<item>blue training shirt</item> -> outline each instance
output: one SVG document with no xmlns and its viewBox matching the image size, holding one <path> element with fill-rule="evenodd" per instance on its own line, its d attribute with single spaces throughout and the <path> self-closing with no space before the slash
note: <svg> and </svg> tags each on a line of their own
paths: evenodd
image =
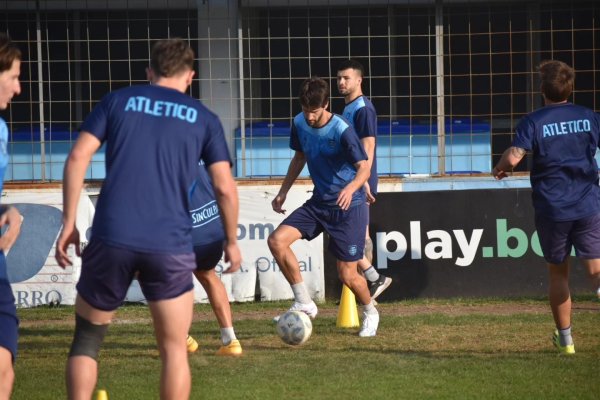
<svg viewBox="0 0 600 400">
<path fill-rule="evenodd" d="M 190 215 L 192 222 L 192 240 L 194 246 L 200 246 L 224 240 L 225 238 L 224 229 L 210 178 L 205 166 L 201 162 L 198 169 L 198 175 L 190 194 Z"/>
<path fill-rule="evenodd" d="M 9 157 L 7 149 L 8 141 L 8 129 L 6 124 L 4 120 L 0 116 L 0 192 L 3 190 L 4 176 L 8 165 Z M 8 285 L 8 277 L 5 262 L 0 262 L 0 282 Z M 13 293 L 8 290 L 12 294 Z"/>
<path fill-rule="evenodd" d="M 361 95 L 346 105 L 342 114 L 352 125 L 359 138 L 361 139 L 369 137 L 374 137 L 377 141 L 377 116 L 376 111 L 371 101 L 366 96 Z M 375 145 L 369 180 L 368 181 L 371 192 L 374 196 L 377 194 L 378 179 L 377 170 L 376 145 Z"/>
<path fill-rule="evenodd" d="M 6 171 L 9 160 L 8 150 L 8 129 L 6 124 L 4 120 L 0 116 L 0 192 L 2 191 L 3 187 L 4 180 L 4 176 Z"/>
<path fill-rule="evenodd" d="M 139 85 L 118 90 L 105 96 L 84 121 L 81 130 L 89 132 L 106 144 L 106 178 L 97 202 L 93 225 L 93 236 L 110 245 L 142 252 L 179 254 L 192 251 L 189 193 L 198 173 L 198 164 L 201 158 L 207 165 L 220 161 L 230 161 L 222 126 L 218 118 L 197 100 L 176 90 L 155 85 Z"/>
<path fill-rule="evenodd" d="M 600 128 L 600 116 L 588 108 L 568 103 L 561 103 L 546 106 L 527 115 L 517 125 L 515 138 L 512 145 L 533 152 L 533 165 L 530 176 L 533 193 L 533 204 L 537 214 L 555 221 L 567 221 L 580 219 L 600 212 L 600 192 L 597 163 L 594 157 L 599 144 Z"/>
<path fill-rule="evenodd" d="M 340 191 L 356 177 L 355 163 L 367 159 L 363 146 L 351 125 L 342 117 L 336 114 L 332 114 L 331 119 L 321 128 L 312 128 L 306 121 L 303 113 L 299 113 L 293 120 L 290 139 L 290 146 L 293 150 L 304 152 L 308 167 L 314 186 L 314 191 L 311 200 L 325 206 L 337 207 L 336 202 Z M 365 202 L 364 188 L 362 188 L 353 194 L 352 206 Z"/>
</svg>

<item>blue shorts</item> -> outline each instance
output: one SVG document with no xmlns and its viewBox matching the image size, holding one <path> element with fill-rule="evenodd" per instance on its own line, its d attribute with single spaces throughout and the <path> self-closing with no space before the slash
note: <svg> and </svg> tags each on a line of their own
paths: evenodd
<svg viewBox="0 0 600 400">
<path fill-rule="evenodd" d="M 366 202 L 351 207 L 347 210 L 323 208 L 309 202 L 297 209 L 284 220 L 281 224 L 294 227 L 301 232 L 302 238 L 310 241 L 324 231 L 330 235 L 329 250 L 338 260 L 350 262 L 362 259 L 364 250 L 366 229 L 368 221 L 368 211 Z"/>
<path fill-rule="evenodd" d="M 201 245 L 194 245 L 194 251 L 196 259 L 196 270 L 210 270 L 215 268 L 220 260 L 223 254 L 223 240 Z"/>
<path fill-rule="evenodd" d="M 4 254 L 0 252 L 0 310 L 0 346 L 10 351 L 14 362 L 17 356 L 18 327 L 19 323 L 16 313 L 15 301 L 6 272 L 6 260 Z"/>
<path fill-rule="evenodd" d="M 192 273 L 196 267 L 194 253 L 174 254 L 162 254 L 144 253 L 106 245 L 100 241 L 92 239 L 82 254 L 82 265 L 81 276 L 77 286 L 78 293 L 84 300 L 97 309 L 108 311 L 116 310 L 123 302 L 129 287 L 136 273 L 142 291 L 147 301 L 159 301 L 177 297 L 193 289 L 193 280 Z"/>
<path fill-rule="evenodd" d="M 554 264 L 560 264 L 567 258 L 574 246 L 577 257 L 584 259 L 600 259 L 600 213 L 574 221 L 551 221 L 543 217 L 535 215 L 535 223 L 544 257 L 547 262 Z"/>
</svg>

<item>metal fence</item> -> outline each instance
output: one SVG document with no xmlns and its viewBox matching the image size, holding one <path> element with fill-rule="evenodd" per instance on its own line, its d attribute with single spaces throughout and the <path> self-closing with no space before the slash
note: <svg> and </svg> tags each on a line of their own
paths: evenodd
<svg viewBox="0 0 600 400">
<path fill-rule="evenodd" d="M 8 32 L 25 53 L 22 68 L 23 92 L 2 115 L 7 120 L 11 132 L 9 151 L 12 155 L 7 181 L 54 181 L 62 179 L 62 166 L 83 118 L 106 92 L 144 81 L 152 41 L 175 36 L 187 38 L 198 53 L 198 73 L 189 94 L 202 100 L 222 118 L 235 162 L 235 174 L 241 178 L 284 176 L 291 155 L 288 145 L 290 119 L 301 110 L 295 97 L 301 81 L 314 74 L 328 79 L 332 87 L 331 111 L 342 113 L 343 100 L 336 90 L 336 68 L 343 59 L 354 58 L 365 64 L 367 75 L 362 87 L 378 111 L 378 164 L 380 176 L 471 174 L 488 173 L 495 161 L 512 140 L 512 129 L 523 115 L 541 105 L 534 67 L 543 59 L 558 58 L 575 67 L 577 74 L 573 101 L 596 110 L 600 107 L 599 82 L 600 5 L 593 1 L 348 1 L 288 1 L 96 0 L 78 1 L 43 0 L 35 1 L 0 1 L 0 30 Z M 87 179 L 104 178 L 103 151 L 94 157 Z M 526 171 L 529 163 L 523 162 L 519 168 Z"/>
</svg>

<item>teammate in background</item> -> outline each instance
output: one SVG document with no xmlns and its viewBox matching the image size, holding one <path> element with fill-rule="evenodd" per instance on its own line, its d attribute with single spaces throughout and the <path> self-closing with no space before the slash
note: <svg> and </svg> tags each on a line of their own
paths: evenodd
<svg viewBox="0 0 600 400">
<path fill-rule="evenodd" d="M 5 254 L 15 242 L 19 234 L 22 218 L 17 209 L 11 206 L 0 206 L 0 226 L 9 225 L 8 229 L 0 238 L 0 400 L 10 399 L 14 380 L 14 372 L 13 365 L 16 359 L 17 353 L 18 327 L 19 323 L 16 313 L 15 301 L 8 278 Z M 0 110 L 6 110 L 13 96 L 18 95 L 21 90 L 19 81 L 21 58 L 21 52 L 6 34 L 0 33 Z M 2 189 L 5 173 L 9 157 L 7 153 L 8 131 L 5 121 L 0 117 L 0 193 Z"/>
<path fill-rule="evenodd" d="M 194 250 L 196 257 L 196 268 L 194 274 L 205 290 L 220 327 L 222 344 L 216 355 L 229 356 L 238 356 L 242 354 L 242 347 L 235 334 L 232 322 L 232 314 L 227 293 L 222 281 L 216 273 L 215 269 L 223 253 L 223 245 L 225 237 L 222 223 L 209 176 L 204 165 L 200 165 L 198 177 L 191 193 L 190 212 L 193 226 L 192 235 Z M 187 342 L 188 352 L 195 352 L 198 348 L 198 343 L 193 337 L 188 335 Z M 230 273 L 229 269 L 223 273 Z"/>
<path fill-rule="evenodd" d="M 189 211 L 189 192 L 197 177 L 199 160 L 204 160 L 212 180 L 226 235 L 225 260 L 230 262 L 232 272 L 240 268 L 240 254 L 237 242 L 238 199 L 236 186 L 231 174 L 229 153 L 221 124 L 217 117 L 198 101 L 185 94 L 192 81 L 194 52 L 182 38 L 158 41 L 152 47 L 150 65 L 147 71 L 150 84 L 120 89 L 105 96 L 84 121 L 78 138 L 65 163 L 63 182 L 63 227 L 57 242 L 56 257 L 58 264 L 64 268 L 72 263 L 66 249 L 73 244 L 79 256 L 79 233 L 76 227 L 77 206 L 82 189 L 85 172 L 93 154 L 106 142 L 106 176 L 96 207 L 93 236 L 83 253 L 81 276 L 77 286 L 75 332 L 67 363 L 66 375 L 68 398 L 89 400 L 96 384 L 98 371 L 97 357 L 107 329 L 136 274 L 152 315 L 155 333 L 162 363 L 160 382 L 160 399 L 188 399 L 191 387 L 191 379 L 186 342 L 193 311 L 193 272 L 196 267 L 191 235 L 192 228 Z"/>
<path fill-rule="evenodd" d="M 552 341 L 561 353 L 574 354 L 575 350 L 571 334 L 571 302 L 569 286 L 569 255 L 573 245 L 581 262 L 587 269 L 595 287 L 600 287 L 600 190 L 597 164 L 594 157 L 600 143 L 600 116 L 589 109 L 566 102 L 573 90 L 575 73 L 571 67 L 561 61 L 552 60 L 542 62 L 538 67 L 544 106 L 524 117 L 516 127 L 516 135 L 511 146 L 504 153 L 492 173 L 497 180 L 507 176 L 507 172 L 516 166 L 528 151 L 533 151 L 533 165 L 530 176 L 533 193 L 532 198 L 535 211 L 535 224 L 549 272 L 549 299 L 556 327 Z"/>
<path fill-rule="evenodd" d="M 311 298 L 303 281 L 297 259 L 290 246 L 298 239 L 312 240 L 325 230 L 331 237 L 329 249 L 337 258 L 337 270 L 341 281 L 348 286 L 364 306 L 363 321 L 359 336 L 375 336 L 379 321 L 379 314 L 373 303 L 364 277 L 357 272 L 357 261 L 363 258 L 364 240 L 368 211 L 363 187 L 369 176 L 369 166 L 364 148 L 352 127 L 340 116 L 327 111 L 329 103 L 329 86 L 324 80 L 316 77 L 305 80 L 301 86 L 299 97 L 302 110 L 293 120 L 291 129 L 290 146 L 295 152 L 278 194 L 272 202 L 274 212 L 285 214 L 286 210 L 282 208 L 289 190 L 303 168 L 307 164 L 314 186 L 313 196 L 303 205 L 286 218 L 268 238 L 268 245 L 276 261 L 293 290 L 295 301 L 290 309 L 304 312 L 314 319 L 319 310 Z"/>
<path fill-rule="evenodd" d="M 364 67 L 360 62 L 353 60 L 346 60 L 339 65 L 337 73 L 337 84 L 339 93 L 344 95 L 345 107 L 342 115 L 350 122 L 360 139 L 365 149 L 370 170 L 370 176 L 365 185 L 365 192 L 368 205 L 372 205 L 376 200 L 378 180 L 376 154 L 377 118 L 376 111 L 370 100 L 363 94 L 361 85 L 364 74 Z M 391 284 L 392 279 L 378 273 L 372 264 L 373 243 L 369 235 L 369 217 L 367 213 L 367 226 L 365 234 L 365 255 L 357 264 L 364 274 L 367 281 L 372 300 L 375 300 Z"/>
</svg>

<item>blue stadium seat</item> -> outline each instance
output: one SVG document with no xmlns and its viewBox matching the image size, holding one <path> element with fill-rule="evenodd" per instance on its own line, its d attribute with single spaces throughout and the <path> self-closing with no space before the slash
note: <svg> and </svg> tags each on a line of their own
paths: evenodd
<svg viewBox="0 0 600 400">
<path fill-rule="evenodd" d="M 378 121 L 377 153 L 378 173 L 384 175 L 437 174 L 438 170 L 437 124 L 425 123 L 407 119 L 394 121 Z M 263 122 L 252 123 L 245 127 L 245 138 L 241 138 L 241 129 L 237 128 L 235 137 L 236 157 L 236 177 L 247 177 L 285 176 L 293 153 L 289 146 L 289 137 L 290 127 L 289 122 L 278 121 L 273 123 Z M 491 133 L 489 124 L 481 121 L 455 118 L 446 120 L 445 133 L 446 158 L 445 165 L 447 174 L 491 172 Z M 308 176 L 308 171 L 305 167 L 300 176 Z M 241 143 L 245 144 L 244 150 Z"/>
<path fill-rule="evenodd" d="M 45 168 L 45 180 L 62 180 L 64 163 L 68 154 L 78 135 L 78 131 L 72 131 L 66 126 L 57 125 L 44 128 L 44 143 L 43 143 L 45 162 L 42 164 L 42 146 L 39 126 L 15 130 L 10 133 L 8 147 L 10 159 L 5 178 L 6 181 L 33 181 L 42 179 L 42 168 Z M 93 157 L 89 168 L 86 173 L 86 179 L 105 179 L 105 155 L 103 146 Z"/>
</svg>

